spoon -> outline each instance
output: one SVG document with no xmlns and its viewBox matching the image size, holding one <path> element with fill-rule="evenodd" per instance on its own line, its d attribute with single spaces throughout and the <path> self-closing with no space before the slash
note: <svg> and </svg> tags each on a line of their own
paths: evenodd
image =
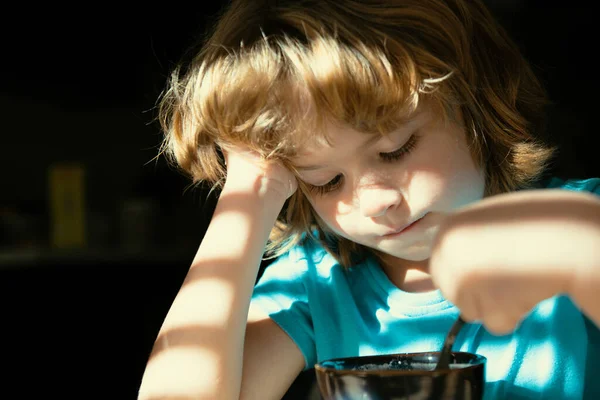
<svg viewBox="0 0 600 400">
<path fill-rule="evenodd" d="M 463 320 L 462 316 L 459 315 L 458 319 L 454 323 L 448 333 L 445 339 L 435 370 L 448 369 L 453 345 L 459 332 L 466 322 Z"/>
</svg>

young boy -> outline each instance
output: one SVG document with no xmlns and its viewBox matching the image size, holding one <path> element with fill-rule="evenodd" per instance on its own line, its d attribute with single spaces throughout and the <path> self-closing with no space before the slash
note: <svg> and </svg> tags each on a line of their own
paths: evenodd
<svg viewBox="0 0 600 400">
<path fill-rule="evenodd" d="M 453 0 L 302 0 L 278 1 L 234 0 L 222 15 L 202 49 L 186 68 L 176 70 L 161 104 L 166 152 L 195 182 L 208 181 L 222 185 L 216 210 L 184 283 L 165 320 L 141 383 L 140 399 L 280 399 L 298 374 L 320 360 L 359 355 L 439 350 L 447 330 L 460 313 L 469 323 L 458 336 L 454 349 L 486 355 L 486 399 L 577 399 L 598 394 L 597 389 L 600 301 L 596 289 L 600 283 L 600 179 L 562 181 L 543 177 L 554 150 L 541 140 L 545 93 L 516 47 L 479 1 Z M 254 287 L 258 268 L 264 252 L 277 258 Z"/>
</svg>

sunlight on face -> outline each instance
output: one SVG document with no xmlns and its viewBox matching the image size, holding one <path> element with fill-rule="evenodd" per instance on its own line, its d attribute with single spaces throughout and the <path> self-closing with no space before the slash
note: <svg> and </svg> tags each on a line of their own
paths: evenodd
<svg viewBox="0 0 600 400">
<path fill-rule="evenodd" d="M 429 258 L 433 240 L 444 215 L 460 207 L 482 198 L 484 191 L 484 178 L 482 170 L 475 163 L 469 151 L 461 122 L 445 121 L 426 105 L 422 105 L 410 120 L 399 129 L 384 137 L 362 133 L 346 127 L 330 124 L 327 133 L 331 139 L 331 146 L 320 144 L 305 148 L 294 160 L 301 178 L 310 189 L 309 200 L 318 215 L 332 231 L 345 238 L 402 259 L 420 261 Z"/>
</svg>

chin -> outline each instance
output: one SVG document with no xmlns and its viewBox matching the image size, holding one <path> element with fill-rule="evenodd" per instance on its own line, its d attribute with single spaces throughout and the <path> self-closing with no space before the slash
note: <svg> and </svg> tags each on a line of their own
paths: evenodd
<svg viewBox="0 0 600 400">
<path fill-rule="evenodd" d="M 403 249 L 399 251 L 396 249 L 385 249 L 379 248 L 379 250 L 385 253 L 394 257 L 410 261 L 416 261 L 414 262 L 424 261 L 429 259 L 431 255 L 431 247 L 428 245 L 424 245 L 422 246 L 412 246 L 407 249 Z"/>
</svg>

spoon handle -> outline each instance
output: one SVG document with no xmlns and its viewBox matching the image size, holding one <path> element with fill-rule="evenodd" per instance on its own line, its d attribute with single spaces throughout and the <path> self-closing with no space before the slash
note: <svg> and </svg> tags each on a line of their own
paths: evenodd
<svg viewBox="0 0 600 400">
<path fill-rule="evenodd" d="M 450 356 L 452 351 L 452 347 L 454 343 L 459 332 L 466 322 L 463 320 L 462 316 L 459 315 L 458 319 L 454 323 L 445 339 L 440 355 L 438 362 L 435 369 L 448 369 L 449 367 Z"/>
</svg>

